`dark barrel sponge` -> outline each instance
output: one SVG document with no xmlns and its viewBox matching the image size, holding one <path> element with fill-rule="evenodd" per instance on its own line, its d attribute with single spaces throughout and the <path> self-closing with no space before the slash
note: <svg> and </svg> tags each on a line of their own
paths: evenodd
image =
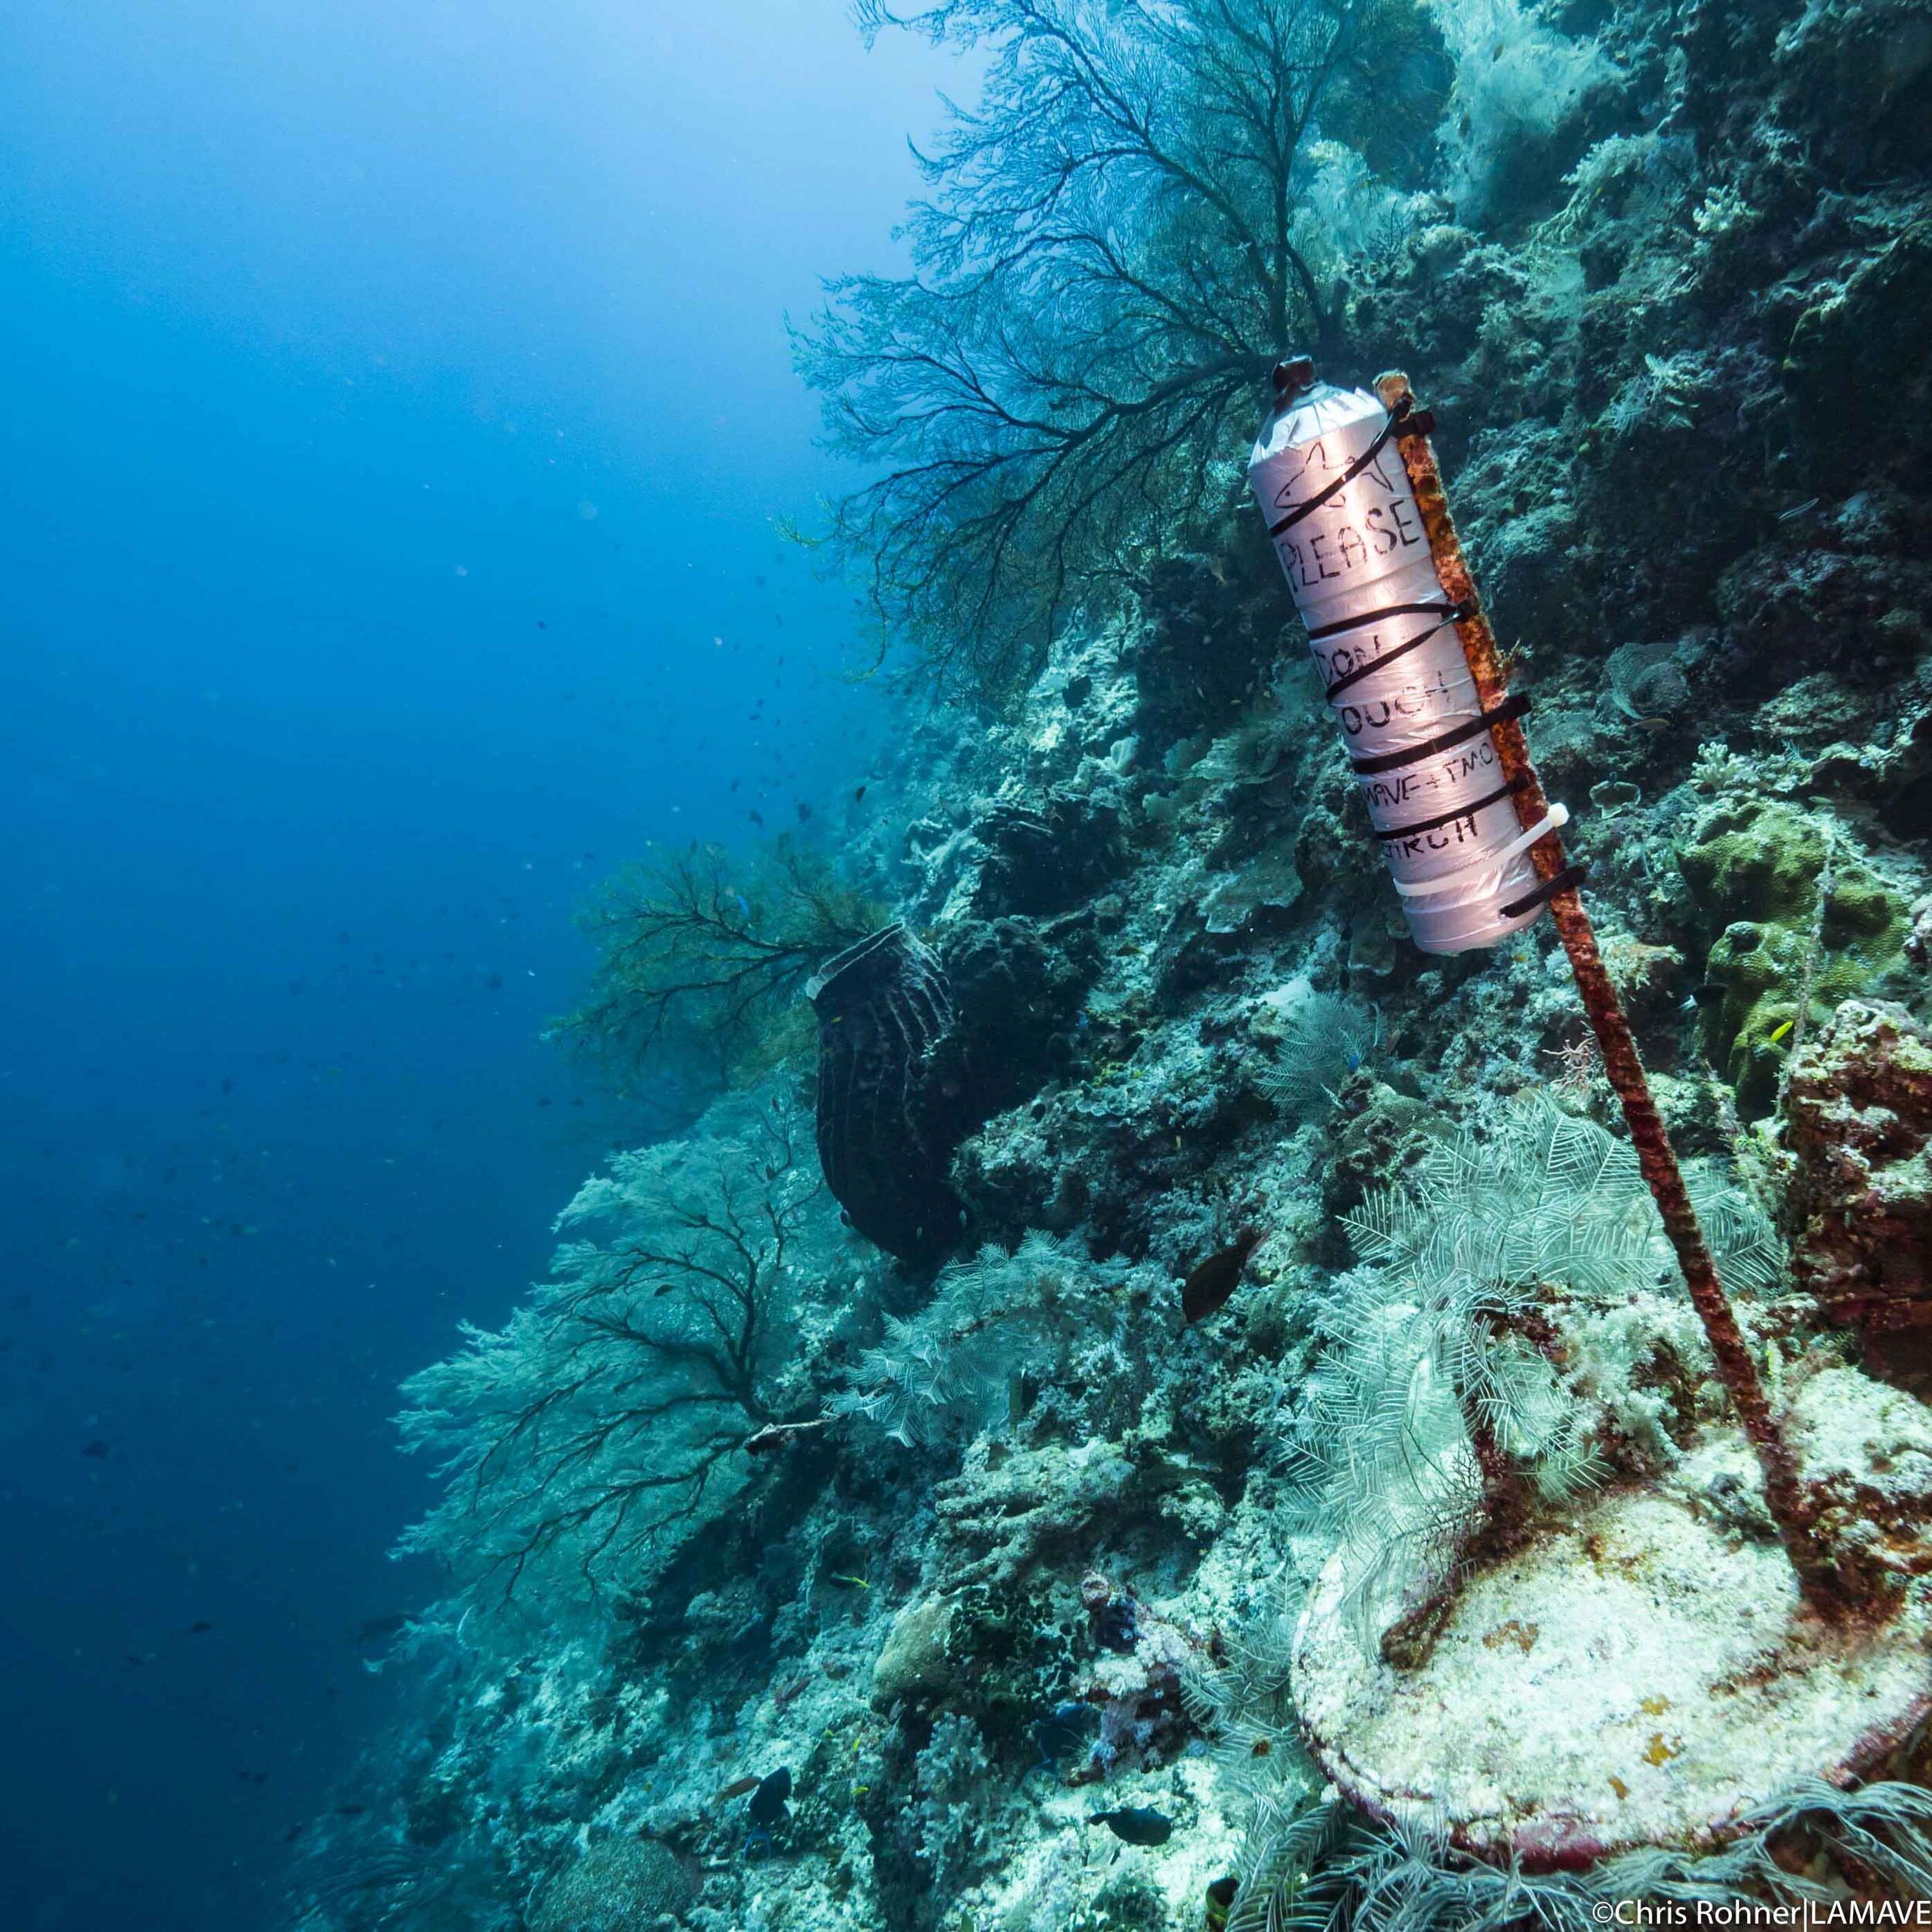
<svg viewBox="0 0 1932 1932">
<path fill-rule="evenodd" d="M 961 1058 L 952 994 L 936 955 L 896 923 L 871 935 L 834 957 L 806 988 L 821 1027 L 815 1136 L 826 1184 L 856 1231 L 900 1259 L 923 1262 L 953 1246 L 961 1226 L 961 1207 L 947 1181 L 951 1157 L 965 1127 Z"/>
</svg>

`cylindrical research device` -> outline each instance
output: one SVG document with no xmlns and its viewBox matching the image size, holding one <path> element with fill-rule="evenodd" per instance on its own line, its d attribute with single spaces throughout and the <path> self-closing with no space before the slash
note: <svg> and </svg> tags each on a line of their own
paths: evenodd
<svg viewBox="0 0 1932 1932">
<path fill-rule="evenodd" d="M 1263 427 L 1250 464 L 1250 480 L 1307 631 L 1310 648 L 1417 947 L 1444 954 L 1490 946 L 1535 920 L 1544 903 L 1529 848 L 1568 816 L 1559 805 L 1538 825 L 1523 828 L 1490 728 L 1524 709 L 1515 698 L 1485 713 L 1454 628 L 1460 611 L 1445 598 L 1395 436 L 1398 424 L 1374 395 L 1314 381 L 1311 364 L 1284 364 L 1277 406 Z"/>
</svg>

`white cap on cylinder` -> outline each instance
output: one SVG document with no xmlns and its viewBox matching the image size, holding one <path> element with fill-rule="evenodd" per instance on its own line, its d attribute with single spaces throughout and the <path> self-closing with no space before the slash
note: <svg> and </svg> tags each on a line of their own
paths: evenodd
<svg viewBox="0 0 1932 1932">
<path fill-rule="evenodd" d="M 1527 848 L 1565 818 L 1561 808 L 1526 835 L 1458 636 L 1386 408 L 1372 394 L 1313 382 L 1288 396 L 1264 425 L 1250 461 L 1249 478 L 1308 635 L 1309 645 L 1417 944 L 1424 952 L 1450 953 L 1491 945 L 1536 918 L 1543 902 L 1506 911 L 1536 893 L 1539 882 Z"/>
</svg>

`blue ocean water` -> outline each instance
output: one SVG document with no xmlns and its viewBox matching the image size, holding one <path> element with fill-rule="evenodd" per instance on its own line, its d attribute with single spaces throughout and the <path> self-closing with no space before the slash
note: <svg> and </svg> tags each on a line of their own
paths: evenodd
<svg viewBox="0 0 1932 1932">
<path fill-rule="evenodd" d="M 0 1924 L 33 1932 L 217 1932 L 266 1923 L 287 1833 L 318 1807 L 382 1704 L 366 1628 L 421 1599 L 425 1585 L 385 1553 L 427 1492 L 389 1429 L 397 1379 L 449 1346 L 457 1318 L 498 1321 L 547 1254 L 549 1221 L 583 1172 L 634 1122 L 539 1038 L 588 964 L 571 913 L 604 871 L 658 842 L 735 838 L 753 810 L 780 824 L 862 770 L 881 702 L 839 677 L 855 616 L 774 528 L 832 480 L 783 334 L 828 268 L 880 264 L 913 171 L 879 165 L 934 116 L 937 63 L 910 42 L 866 51 L 837 4 L 414 3 L 73 0 L 0 8 L 0 334 L 10 379 L 0 474 L 0 781 L 9 862 L 0 929 Z"/>
</svg>

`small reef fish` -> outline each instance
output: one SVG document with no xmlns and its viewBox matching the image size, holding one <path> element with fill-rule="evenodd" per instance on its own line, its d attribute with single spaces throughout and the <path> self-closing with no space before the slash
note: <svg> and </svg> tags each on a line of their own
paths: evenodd
<svg viewBox="0 0 1932 1932">
<path fill-rule="evenodd" d="M 784 1820 L 793 1784 L 789 1767 L 783 1767 L 756 1783 L 747 1812 L 753 1828 L 744 1848 L 744 1855 L 749 1858 L 755 1847 L 771 1848 L 771 1827 Z"/>
<path fill-rule="evenodd" d="M 1114 1835 L 1125 1843 L 1145 1847 L 1155 1847 L 1168 1842 L 1172 1831 L 1172 1821 L 1164 1815 L 1148 1807 L 1121 1808 L 1092 1815 L 1088 1821 L 1091 1825 L 1106 1825 Z"/>
<path fill-rule="evenodd" d="M 784 1819 L 792 1789 L 792 1776 L 788 1767 L 783 1767 L 757 1782 L 748 1808 L 748 1816 L 754 1825 L 767 1828 Z"/>
<path fill-rule="evenodd" d="M 762 1781 L 757 1775 L 747 1775 L 735 1780 L 716 1794 L 713 1803 L 719 1804 L 725 1804 L 757 1789 Z"/>
<path fill-rule="evenodd" d="M 1258 1230 L 1243 1230 L 1231 1245 L 1213 1253 L 1199 1264 L 1184 1280 L 1182 1302 L 1184 1325 L 1190 1325 L 1219 1310 L 1229 1300 L 1240 1281 L 1249 1259 L 1263 1238 Z"/>
<path fill-rule="evenodd" d="M 1090 1634 L 1099 1646 L 1122 1654 L 1134 1649 L 1138 1640 L 1138 1607 L 1131 1591 L 1115 1589 L 1104 1576 L 1097 1572 L 1083 1577 L 1080 1587 L 1081 1600 L 1088 1615 Z"/>
<path fill-rule="evenodd" d="M 1134 1649 L 1138 1639 L 1137 1606 L 1131 1596 L 1120 1595 L 1091 1616 L 1090 1623 L 1094 1638 L 1101 1647 L 1122 1655 Z"/>
</svg>

